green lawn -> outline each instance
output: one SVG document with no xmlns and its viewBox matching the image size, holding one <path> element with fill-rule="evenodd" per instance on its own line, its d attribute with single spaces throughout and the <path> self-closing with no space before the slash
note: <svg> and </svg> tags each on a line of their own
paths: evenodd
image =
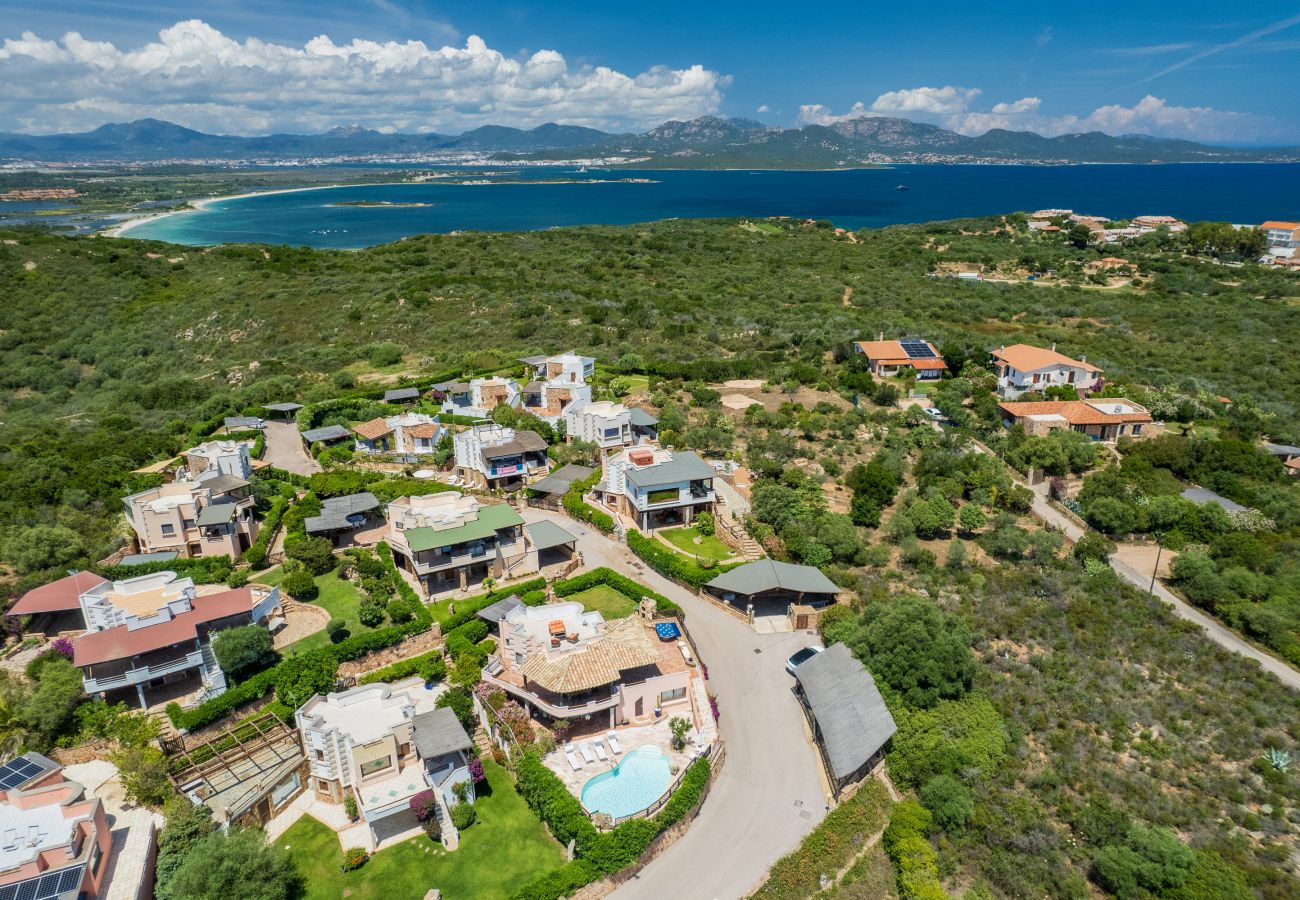
<svg viewBox="0 0 1300 900">
<path fill-rule="evenodd" d="M 735 554 L 733 550 L 715 536 L 701 536 L 694 526 L 662 530 L 658 532 L 673 545 L 684 552 L 700 557 L 723 561 L 731 559 Z M 697 545 L 693 541 L 698 537 L 702 537 L 701 543 Z"/>
<path fill-rule="evenodd" d="M 636 602 L 621 592 L 607 585 L 597 585 L 584 591 L 567 596 L 564 600 L 581 602 L 587 610 L 600 612 L 603 618 L 608 621 L 632 615 L 636 608 Z"/>
<path fill-rule="evenodd" d="M 363 597 L 352 583 L 337 576 L 337 569 L 315 578 L 319 596 L 312 602 L 329 612 L 331 617 L 345 620 L 349 633 L 356 634 L 370 630 L 361 624 L 356 613 Z M 288 647 L 295 651 L 305 651 L 328 645 L 330 641 L 328 634 L 323 630 L 294 643 Z M 279 567 L 257 577 L 254 582 L 277 586 L 284 578 L 283 568 Z"/>
<path fill-rule="evenodd" d="M 422 835 L 377 853 L 359 870 L 341 873 L 342 853 L 337 834 L 314 818 L 303 817 L 275 842 L 289 854 L 307 879 L 306 900 L 337 900 L 345 895 L 357 900 L 421 900 L 429 888 L 438 887 L 446 900 L 505 898 L 524 883 L 562 865 L 562 850 L 514 789 L 507 771 L 487 758 L 483 764 L 491 791 L 476 802 L 477 822 L 461 833 L 459 849 L 449 852 Z"/>
</svg>

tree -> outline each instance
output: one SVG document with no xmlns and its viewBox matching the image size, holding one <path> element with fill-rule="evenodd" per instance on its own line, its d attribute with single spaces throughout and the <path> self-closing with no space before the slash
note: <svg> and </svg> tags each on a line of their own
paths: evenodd
<svg viewBox="0 0 1300 900">
<path fill-rule="evenodd" d="M 985 527 L 987 523 L 987 518 L 983 510 L 978 504 L 969 503 L 962 506 L 959 512 L 959 523 L 962 530 L 968 534 L 974 533 Z"/>
<path fill-rule="evenodd" d="M 934 822 L 946 831 L 951 832 L 962 830 L 974 811 L 974 802 L 970 791 L 965 784 L 953 775 L 943 774 L 931 778 L 922 788 L 920 792 L 921 803 L 933 814 Z"/>
<path fill-rule="evenodd" d="M 127 748 L 109 754 L 110 761 L 118 768 L 126 797 L 132 803 L 153 808 L 162 807 L 166 801 L 175 796 L 176 792 L 169 778 L 169 769 L 166 756 L 156 747 L 147 745 Z"/>
<path fill-rule="evenodd" d="M 854 524 L 861 527 L 874 528 L 879 526 L 881 517 L 881 508 L 872 497 L 865 493 L 855 492 L 852 496 L 849 515 Z"/>
<path fill-rule="evenodd" d="M 214 832 L 192 847 L 172 876 L 168 889 L 170 896 L 179 900 L 283 900 L 300 897 L 304 887 L 302 877 L 287 854 L 278 848 L 267 844 L 262 831 L 235 830 L 229 833 Z"/>
<path fill-rule="evenodd" d="M 287 557 L 302 562 L 307 571 L 313 575 L 325 574 L 333 569 L 336 563 L 333 553 L 333 545 L 327 538 L 319 537 L 315 537 L 293 542 L 286 547 L 285 552 Z"/>
<path fill-rule="evenodd" d="M 905 596 L 888 603 L 875 603 L 868 607 L 861 632 L 849 643 L 852 649 L 874 675 L 893 688 L 907 705 L 928 708 L 942 699 L 960 697 L 969 690 L 975 674 L 975 659 L 970 649 L 971 637 L 965 623 L 957 617 L 943 613 L 935 604 L 916 596 Z"/>
<path fill-rule="evenodd" d="M 1112 845 L 1101 848 L 1094 860 L 1094 867 L 1099 883 L 1121 900 L 1140 897 L 1139 874 L 1144 864 L 1142 858 L 1127 846 L 1121 845 Z"/>
<path fill-rule="evenodd" d="M 39 749 L 48 749 L 72 724 L 77 707 L 86 700 L 80 671 L 68 660 L 59 655 L 48 659 L 40 666 L 36 676 L 36 685 L 26 700 L 21 716 L 23 724 L 29 733 L 29 743 Z"/>
<path fill-rule="evenodd" d="M 1096 531 L 1087 531 L 1076 543 L 1072 552 L 1075 559 L 1082 562 L 1091 558 L 1106 563 L 1117 548 L 1115 543 Z"/>
<path fill-rule="evenodd" d="M 34 525 L 13 530 L 3 544 L 3 554 L 22 574 L 46 569 L 64 568 L 81 557 L 85 551 L 81 536 L 70 528 L 59 525 Z"/>
<path fill-rule="evenodd" d="M 333 689 L 338 671 L 338 660 L 329 648 L 320 648 L 300 655 L 291 657 L 280 664 L 275 675 L 276 698 L 293 710 L 298 709 L 315 695 L 326 693 Z"/>
<path fill-rule="evenodd" d="M 1067 233 L 1067 237 L 1070 243 L 1077 249 L 1086 249 L 1089 245 L 1092 239 L 1092 233 L 1086 225 L 1079 223 L 1070 228 Z"/>
<path fill-rule="evenodd" d="M 175 874 L 186 858 L 191 848 L 205 840 L 213 831 L 210 808 L 202 804 L 196 804 L 184 797 L 175 795 L 164 804 L 164 813 L 166 824 L 159 834 L 155 876 L 155 897 L 159 900 L 182 900 L 181 896 L 173 894 L 171 886 Z"/>
<path fill-rule="evenodd" d="M 699 513 L 695 518 L 694 523 L 696 528 L 700 535 L 705 536 L 711 536 L 715 534 L 715 523 L 713 515 L 707 511 Z"/>
<path fill-rule="evenodd" d="M 458 687 L 454 687 L 441 694 L 436 703 L 437 708 L 450 707 L 467 731 L 471 731 L 477 726 L 476 717 L 473 705 L 473 699 L 468 691 Z"/>
<path fill-rule="evenodd" d="M 1138 516 L 1135 507 L 1126 501 L 1110 497 L 1101 497 L 1092 503 L 1086 510 L 1086 517 L 1092 526 L 1109 535 L 1125 535 L 1131 533 L 1138 525 Z"/>
<path fill-rule="evenodd" d="M 286 574 L 280 585 L 281 589 L 295 599 L 304 602 L 311 602 L 318 594 L 318 588 L 312 575 L 306 568 L 298 567 Z"/>
<path fill-rule="evenodd" d="M 250 624 L 221 631 L 212 639 L 212 649 L 222 669 L 227 673 L 237 678 L 263 667 L 274 659 L 273 639 L 269 631 L 260 625 Z"/>
</svg>

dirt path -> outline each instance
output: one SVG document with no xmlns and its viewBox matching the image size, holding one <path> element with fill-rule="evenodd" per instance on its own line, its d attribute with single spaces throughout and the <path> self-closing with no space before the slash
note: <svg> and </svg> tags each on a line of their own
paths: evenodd
<svg viewBox="0 0 1300 900">
<path fill-rule="evenodd" d="M 319 464 L 307 453 L 296 424 L 292 422 L 267 422 L 265 426 L 266 444 L 264 457 L 272 466 L 301 475 L 311 475 L 321 471 Z"/>
</svg>

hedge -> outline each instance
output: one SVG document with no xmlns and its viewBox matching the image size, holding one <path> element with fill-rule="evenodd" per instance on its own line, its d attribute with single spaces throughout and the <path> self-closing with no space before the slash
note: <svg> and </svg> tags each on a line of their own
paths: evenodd
<svg viewBox="0 0 1300 900">
<path fill-rule="evenodd" d="M 839 805 L 808 835 L 797 849 L 778 860 L 770 870 L 767 881 L 752 897 L 756 900 L 797 900 L 817 894 L 821 889 L 820 880 L 822 873 L 839 871 L 851 862 L 862 849 L 862 843 L 884 825 L 892 804 L 882 783 L 872 778 L 851 799 Z"/>
<path fill-rule="evenodd" d="M 420 674 L 421 670 L 426 663 L 433 661 L 442 663 L 442 650 L 435 650 L 427 653 L 405 659 L 391 665 L 366 674 L 359 679 L 359 684 L 368 684 L 380 682 L 392 682 Z M 445 674 L 445 664 L 443 670 Z"/>
<path fill-rule="evenodd" d="M 940 882 L 936 853 L 928 839 L 932 826 L 932 818 L 930 812 L 913 801 L 904 801 L 896 806 L 889 824 L 883 835 L 882 843 L 895 867 L 900 897 L 904 900 L 946 900 L 947 896 Z"/>
<path fill-rule="evenodd" d="M 741 564 L 706 568 L 695 560 L 668 548 L 653 538 L 646 537 L 637 532 L 629 531 L 626 536 L 628 547 L 654 570 L 665 577 L 685 584 L 697 590 L 721 574 Z"/>
<path fill-rule="evenodd" d="M 196 584 L 224 583 L 231 573 L 233 566 L 230 556 L 218 556 L 191 558 L 181 558 L 165 561 L 153 561 L 130 565 L 96 566 L 93 571 L 109 580 L 114 581 L 165 571 L 175 572 L 179 576 L 192 578 Z"/>
<path fill-rule="evenodd" d="M 490 605 L 497 600 L 515 594 L 522 595 L 544 589 L 546 585 L 546 578 L 538 577 L 515 585 L 472 597 L 455 601 L 455 613 L 442 622 L 443 633 L 448 633 L 469 621 L 474 619 L 478 611 Z"/>
<path fill-rule="evenodd" d="M 573 518 L 591 525 L 603 533 L 608 534 L 614 532 L 614 521 L 611 516 L 591 506 L 584 501 L 581 494 L 571 491 L 564 494 L 561 502 L 564 510 Z"/>
<path fill-rule="evenodd" d="M 273 497 L 270 502 L 270 506 L 263 520 L 257 539 L 244 553 L 245 560 L 255 568 L 261 568 L 264 564 L 272 541 L 281 524 L 285 512 L 289 506 L 289 501 L 281 497 Z"/>
<path fill-rule="evenodd" d="M 557 582 L 552 586 L 556 596 L 566 597 L 599 585 L 607 585 L 637 602 L 643 597 L 649 597 L 655 601 L 657 612 L 663 615 L 685 618 L 685 611 L 672 601 L 642 584 L 624 576 L 606 567 L 601 567 L 571 578 Z"/>
<path fill-rule="evenodd" d="M 397 644 L 407 637 L 427 631 L 433 622 L 432 615 L 393 566 L 391 552 L 383 541 L 375 548 L 390 570 L 390 578 L 395 578 L 399 593 L 406 599 L 410 599 L 415 618 L 406 624 L 354 635 L 324 649 L 340 663 L 356 659 Z M 192 730 L 222 718 L 239 706 L 262 697 L 274 687 L 277 672 L 283 664 L 282 662 L 229 689 L 224 693 L 188 710 L 184 710 L 176 703 L 167 705 L 167 714 L 176 728 Z"/>
<path fill-rule="evenodd" d="M 612 874 L 634 864 L 645 852 L 656 837 L 681 820 L 700 802 L 710 778 L 710 765 L 707 759 L 696 759 L 687 769 L 678 787 L 663 808 L 651 818 L 628 820 L 608 832 L 599 832 L 585 813 L 580 802 L 568 790 L 557 776 L 542 764 L 536 753 L 528 753 L 520 761 L 516 774 L 516 787 L 535 814 L 546 824 L 559 842 L 564 844 L 573 839 L 576 859 L 559 869 L 526 884 L 512 894 L 512 900 L 552 900 L 569 895 L 602 876 Z"/>
<path fill-rule="evenodd" d="M 309 477 L 272 466 L 268 466 L 259 469 L 254 473 L 255 477 L 260 479 L 286 482 L 297 487 L 304 487 L 308 486 L 310 479 Z"/>
</svg>

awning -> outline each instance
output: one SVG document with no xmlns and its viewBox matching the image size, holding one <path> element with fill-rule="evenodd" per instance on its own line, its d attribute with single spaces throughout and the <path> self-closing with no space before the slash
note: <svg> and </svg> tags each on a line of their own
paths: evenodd
<svg viewBox="0 0 1300 900">
<path fill-rule="evenodd" d="M 526 526 L 528 534 L 536 549 L 540 551 L 556 547 L 575 544 L 577 538 L 562 527 L 550 521 L 543 520 Z"/>
</svg>

